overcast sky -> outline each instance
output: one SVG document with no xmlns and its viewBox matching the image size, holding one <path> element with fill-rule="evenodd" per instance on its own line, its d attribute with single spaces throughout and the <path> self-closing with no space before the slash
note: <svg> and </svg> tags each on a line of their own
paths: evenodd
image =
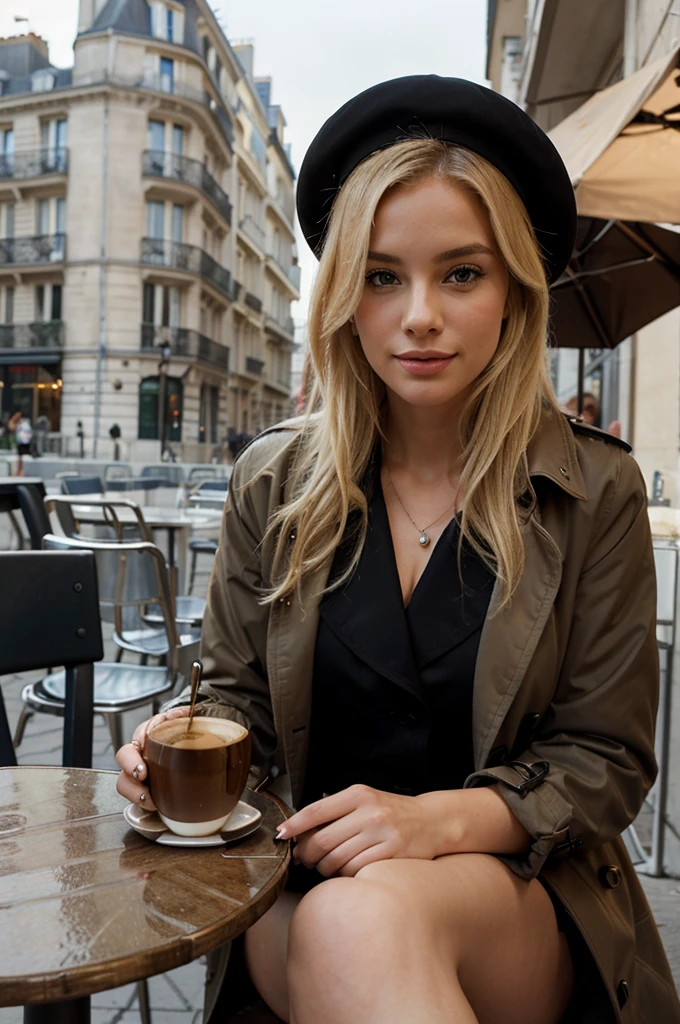
<svg viewBox="0 0 680 1024">
<path fill-rule="evenodd" d="M 323 0 L 216 0 L 212 5 L 228 37 L 233 41 L 252 41 L 255 46 L 255 74 L 273 77 L 273 102 L 282 105 L 287 121 L 286 140 L 292 143 L 293 164 L 298 169 L 307 146 L 324 120 L 351 96 L 380 81 L 408 74 L 435 73 L 485 82 L 486 3 L 481 0 L 346 0 L 339 3 Z M 72 65 L 72 46 L 77 27 L 78 0 L 0 0 L 0 36 L 11 35 L 26 29 L 26 22 L 15 22 L 15 16 L 29 17 L 28 27 L 48 40 L 53 64 L 64 67 Z M 299 246 L 303 275 L 303 300 L 299 306 L 305 307 L 315 261 L 302 240 Z M 293 313 L 304 316 L 304 307 Z"/>
</svg>

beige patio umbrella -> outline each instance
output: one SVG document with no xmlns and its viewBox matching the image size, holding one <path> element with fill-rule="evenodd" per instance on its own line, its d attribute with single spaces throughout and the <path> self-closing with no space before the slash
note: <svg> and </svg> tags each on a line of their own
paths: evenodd
<svg viewBox="0 0 680 1024">
<path fill-rule="evenodd" d="M 679 47 L 672 53 L 595 95 L 549 133 L 565 162 L 577 195 L 578 231 L 573 256 L 565 273 L 552 287 L 553 306 L 552 325 L 557 346 L 579 348 L 579 398 L 582 392 L 583 349 L 612 348 L 639 329 L 680 304 L 680 88 Z"/>
<path fill-rule="evenodd" d="M 550 132 L 550 137 L 565 161 L 575 190 L 579 215 L 604 219 L 640 221 L 651 223 L 680 223 L 680 72 L 678 68 L 679 45 L 671 54 L 659 59 L 618 83 L 597 93 Z"/>
</svg>

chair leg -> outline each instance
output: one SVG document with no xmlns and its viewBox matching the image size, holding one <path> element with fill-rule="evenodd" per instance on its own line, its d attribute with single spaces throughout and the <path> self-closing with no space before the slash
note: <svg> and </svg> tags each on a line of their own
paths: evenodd
<svg viewBox="0 0 680 1024">
<path fill-rule="evenodd" d="M 121 715 L 117 713 L 107 713 L 104 717 L 106 718 L 112 743 L 114 754 L 122 746 L 124 742 L 123 738 L 122 723 Z"/>
<path fill-rule="evenodd" d="M 16 727 L 13 741 L 14 749 L 18 748 L 22 741 L 26 725 L 29 719 L 33 717 L 34 713 L 27 705 L 23 705 Z"/>
<path fill-rule="evenodd" d="M 151 1012 L 147 979 L 141 979 L 137 984 L 137 992 L 139 1005 L 141 1024 L 151 1024 Z"/>
<path fill-rule="evenodd" d="M 189 584 L 188 591 L 188 595 L 191 595 L 193 592 L 194 581 L 195 577 L 197 561 L 198 552 L 194 549 L 192 553 Z"/>
</svg>

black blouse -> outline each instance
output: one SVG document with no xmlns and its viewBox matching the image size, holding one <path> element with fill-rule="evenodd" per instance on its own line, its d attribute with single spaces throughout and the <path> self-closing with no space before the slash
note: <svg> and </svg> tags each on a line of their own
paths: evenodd
<svg viewBox="0 0 680 1024">
<path fill-rule="evenodd" d="M 412 795 L 439 789 L 460 788 L 473 769 L 472 736 L 472 699 L 474 674 L 479 642 L 495 578 L 468 544 L 463 542 L 460 577 L 458 567 L 459 524 L 455 517 L 442 533 L 405 609 L 387 513 L 377 473 L 369 502 L 367 537 L 357 570 L 344 586 L 325 595 L 321 603 L 314 664 L 307 782 L 300 806 L 359 782 L 382 790 Z M 345 563 L 346 545 L 339 546 L 330 576 L 336 579 Z"/>
</svg>

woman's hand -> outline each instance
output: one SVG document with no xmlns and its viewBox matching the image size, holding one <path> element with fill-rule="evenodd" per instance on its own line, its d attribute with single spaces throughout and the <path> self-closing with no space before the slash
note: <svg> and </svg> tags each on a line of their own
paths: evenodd
<svg viewBox="0 0 680 1024">
<path fill-rule="evenodd" d="M 123 745 L 116 753 L 116 759 L 121 768 L 117 782 L 117 790 L 122 796 L 148 810 L 156 810 L 146 784 L 147 769 L 144 757 L 146 738 L 150 730 L 165 720 L 189 716 L 189 706 L 179 706 L 154 716 L 137 726 L 130 743 Z"/>
<path fill-rule="evenodd" d="M 418 798 L 392 794 L 361 785 L 355 785 L 338 793 L 309 805 L 288 819 L 279 830 L 278 837 L 296 839 L 294 859 L 309 868 L 315 867 L 324 876 L 340 875 L 352 877 L 365 865 L 377 861 L 394 858 L 433 859 L 436 855 L 432 816 Z"/>
</svg>

